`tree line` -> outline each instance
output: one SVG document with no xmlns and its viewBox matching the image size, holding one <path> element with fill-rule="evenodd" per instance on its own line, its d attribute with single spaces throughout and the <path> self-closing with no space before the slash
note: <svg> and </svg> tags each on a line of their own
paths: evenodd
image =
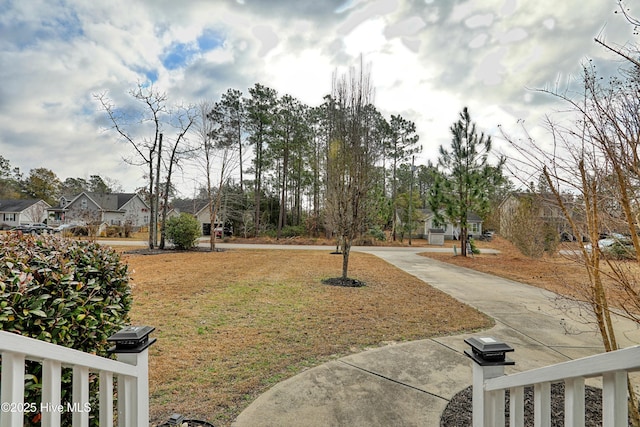
<svg viewBox="0 0 640 427">
<path fill-rule="evenodd" d="M 487 161 L 490 148 L 487 137 L 477 131 L 465 107 L 459 129 L 452 127 L 452 140 L 459 145 L 450 154 L 441 146 L 439 163 L 415 164 L 415 156 L 422 151 L 415 123 L 399 114 L 385 117 L 375 105 L 370 75 L 362 64 L 342 75 L 334 74 L 331 94 L 326 95 L 318 106 L 310 106 L 289 94 L 280 94 L 273 88 L 257 83 L 245 93 L 230 87 L 216 100 L 204 100 L 197 105 L 170 104 L 166 94 L 151 85 L 139 84 L 129 91 L 128 105 L 116 105 L 106 92 L 93 95 L 109 119 L 111 129 L 130 149 L 123 158 L 127 163 L 143 168 L 148 185 L 139 191 L 151 206 L 149 247 L 164 247 L 164 226 L 167 210 L 180 200 L 175 190 L 174 174 L 187 168 L 196 172 L 199 189 L 195 197 L 208 202 L 212 227 L 218 222 L 232 224 L 237 234 L 257 236 L 267 233 L 279 238 L 303 234 L 332 236 L 344 246 L 363 236 L 400 239 L 415 232 L 420 209 L 442 210 L 448 206 L 439 217 L 465 229 L 467 213 L 474 211 L 489 219 L 491 206 L 495 206 L 505 182 L 500 171 L 501 163 L 490 168 Z M 108 191 L 120 186 L 95 174 L 88 180 L 69 178 L 62 183 L 52 171 L 42 168 L 32 170 L 25 180 L 5 160 L 0 171 L 5 196 L 38 197 L 52 203 L 62 194 L 84 191 Z M 464 189 L 445 185 L 454 181 L 465 185 Z M 464 206 L 452 207 L 463 195 L 464 190 Z M 216 236 L 212 233 L 212 248 Z"/>
<path fill-rule="evenodd" d="M 88 179 L 81 177 L 69 177 L 62 181 L 53 170 L 42 167 L 31 169 L 26 177 L 19 167 L 12 166 L 10 160 L 0 155 L 0 199 L 41 199 L 53 206 L 57 205 L 61 195 L 76 195 L 82 192 L 100 193 L 104 194 L 122 191 L 122 185 L 115 179 L 98 175 L 90 175 Z"/>
</svg>

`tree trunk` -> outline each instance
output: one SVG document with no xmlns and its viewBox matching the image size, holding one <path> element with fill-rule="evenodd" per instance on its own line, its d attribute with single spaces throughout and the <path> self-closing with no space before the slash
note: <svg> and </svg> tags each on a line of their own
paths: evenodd
<svg viewBox="0 0 640 427">
<path fill-rule="evenodd" d="M 154 208 L 154 225 L 152 234 L 153 244 L 154 248 L 158 244 L 157 233 L 158 223 L 158 219 L 160 192 L 160 171 L 162 155 L 162 147 L 163 135 L 161 132 L 159 135 L 159 144 L 157 154 L 156 176 L 155 181 L 155 193 L 153 198 Z"/>
<path fill-rule="evenodd" d="M 254 230 L 255 237 L 259 237 L 260 225 L 260 212 L 261 194 L 262 158 L 262 144 L 258 143 L 256 147 L 256 166 L 254 191 L 255 211 L 255 217 L 254 222 L 255 232 Z"/>
<path fill-rule="evenodd" d="M 287 174 L 288 162 L 289 154 L 288 145 L 285 141 L 285 146 L 284 150 L 282 170 L 281 189 L 279 216 L 277 232 L 277 239 L 280 239 L 282 230 L 286 223 L 286 209 L 287 187 Z"/>
<path fill-rule="evenodd" d="M 467 251 L 468 245 L 468 231 L 466 226 L 461 226 L 460 240 L 461 242 L 461 255 L 464 257 L 468 256 L 468 249 Z"/>
<path fill-rule="evenodd" d="M 155 224 L 154 220 L 155 218 L 153 196 L 154 198 L 154 184 L 153 161 L 152 152 L 149 159 L 149 205 L 150 209 L 149 216 L 149 225 L 148 243 L 149 249 L 154 249 L 155 245 L 154 246 L 153 232 Z"/>
<path fill-rule="evenodd" d="M 342 279 L 348 279 L 348 268 L 350 251 L 351 243 L 349 239 L 344 235 L 342 238 L 342 244 L 341 251 L 343 256 L 342 263 Z"/>
</svg>

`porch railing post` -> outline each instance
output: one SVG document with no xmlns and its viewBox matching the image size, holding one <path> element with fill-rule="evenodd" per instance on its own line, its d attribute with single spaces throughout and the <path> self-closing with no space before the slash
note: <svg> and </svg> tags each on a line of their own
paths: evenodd
<svg viewBox="0 0 640 427">
<path fill-rule="evenodd" d="M 149 425 L 148 349 L 157 339 L 149 340 L 148 336 L 155 329 L 148 326 L 130 326 L 109 337 L 108 340 L 116 344 L 108 351 L 117 354 L 117 360 L 137 367 L 138 372 L 136 380 L 128 378 L 118 378 L 118 425 L 128 427 Z"/>
<path fill-rule="evenodd" d="M 505 395 L 504 391 L 494 392 L 489 396 L 484 387 L 486 380 L 504 375 L 504 366 L 514 364 L 514 362 L 506 358 L 505 353 L 514 350 L 510 346 L 491 337 L 472 337 L 464 341 L 471 346 L 471 350 L 464 353 L 473 360 L 473 402 L 472 406 L 473 412 L 473 427 L 490 427 L 498 425 L 504 425 Z"/>
<path fill-rule="evenodd" d="M 0 412 L 0 425 L 5 426 L 23 426 L 23 412 L 15 409 L 24 402 L 25 361 L 25 356 L 21 354 L 6 352 L 2 352 L 2 365 L 0 387 L 0 400 L 3 408 Z"/>
</svg>

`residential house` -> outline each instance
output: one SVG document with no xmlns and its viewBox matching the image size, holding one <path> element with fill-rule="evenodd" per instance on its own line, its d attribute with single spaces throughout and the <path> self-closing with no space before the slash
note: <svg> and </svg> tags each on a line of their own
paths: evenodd
<svg viewBox="0 0 640 427">
<path fill-rule="evenodd" d="M 140 227 L 149 225 L 150 209 L 146 202 L 137 193 L 97 193 L 83 192 L 73 197 L 61 196 L 59 205 L 48 209 L 50 226 L 66 223 L 97 223 L 111 225 L 123 225 L 127 223 L 134 227 Z"/>
<path fill-rule="evenodd" d="M 196 218 L 200 224 L 202 235 L 206 236 L 211 235 L 211 225 L 208 201 L 195 199 L 193 200 L 182 200 L 174 201 L 172 209 L 168 212 L 167 216 L 168 218 L 179 215 L 181 213 L 188 213 L 196 217 Z M 216 218 L 215 224 L 214 228 L 223 226 L 220 220 Z"/>
<path fill-rule="evenodd" d="M 460 226 L 454 226 L 451 222 L 447 221 L 443 224 L 436 221 L 434 212 L 428 209 L 421 209 L 422 225 L 423 236 L 431 241 L 430 236 L 435 234 L 444 236 L 444 240 L 458 240 L 461 232 Z M 467 225 L 468 235 L 472 237 L 481 235 L 483 231 L 482 227 L 483 221 L 476 213 L 470 212 L 467 216 Z"/>
<path fill-rule="evenodd" d="M 0 199 L 0 229 L 9 229 L 18 225 L 28 223 L 38 223 L 47 222 L 47 209 L 51 207 L 48 203 L 40 199 Z"/>
<path fill-rule="evenodd" d="M 573 232 L 568 221 L 555 196 L 551 193 L 511 192 L 502 202 L 499 207 L 500 230 L 500 234 L 508 239 L 516 233 L 527 232 L 531 230 L 522 230 L 522 225 L 517 223 L 518 213 L 523 206 L 531 210 L 531 217 L 539 222 L 539 223 L 556 230 L 561 239 L 574 240 Z M 572 196 L 565 195 L 563 202 L 572 213 L 574 204 Z"/>
<path fill-rule="evenodd" d="M 413 228 L 415 231 L 413 236 L 417 238 L 423 238 L 428 240 L 430 244 L 439 245 L 443 245 L 445 240 L 458 240 L 461 233 L 460 226 L 454 226 L 451 222 L 447 221 L 443 224 L 436 221 L 434 213 L 429 209 L 418 209 L 418 217 Z M 468 233 L 471 237 L 482 235 L 482 228 L 483 220 L 476 214 L 472 212 L 467 215 L 468 221 Z M 398 227 L 402 226 L 402 221 L 398 215 L 397 220 Z"/>
</svg>

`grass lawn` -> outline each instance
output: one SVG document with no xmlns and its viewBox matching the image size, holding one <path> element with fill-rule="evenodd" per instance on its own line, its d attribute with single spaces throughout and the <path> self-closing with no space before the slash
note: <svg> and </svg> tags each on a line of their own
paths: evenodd
<svg viewBox="0 0 640 427">
<path fill-rule="evenodd" d="M 320 280 L 340 275 L 342 258 L 327 251 L 297 251 L 229 250 L 222 252 L 171 253 L 156 255 L 123 255 L 132 270 L 134 303 L 131 315 L 133 324 L 154 326 L 157 330 L 151 335 L 159 339 L 150 350 L 150 401 L 152 423 L 165 422 L 172 413 L 181 413 L 189 418 L 203 419 L 220 426 L 229 425 L 250 402 L 274 384 L 303 370 L 339 356 L 390 343 L 488 328 L 493 322 L 482 314 L 371 255 L 351 253 L 349 276 L 368 283 L 364 288 L 348 288 L 323 285 Z"/>
<path fill-rule="evenodd" d="M 479 248 L 488 247 L 499 250 L 500 254 L 482 254 L 465 258 L 451 254 L 443 253 L 424 252 L 421 255 L 441 261 L 480 271 L 542 288 L 580 302 L 590 301 L 592 297 L 592 292 L 584 265 L 580 255 L 576 252 L 578 243 L 564 243 L 559 246 L 559 253 L 551 255 L 546 254 L 539 258 L 530 258 L 523 255 L 511 243 L 497 236 L 492 242 L 478 242 Z M 611 267 L 603 260 L 601 264 L 604 285 L 609 299 L 609 303 L 618 308 L 624 307 L 634 313 L 638 313 L 640 306 L 640 302 L 632 295 L 627 294 L 618 283 L 611 279 L 612 273 Z M 640 275 L 640 265 L 634 260 L 613 262 L 613 266 L 629 277 L 636 292 L 640 291 L 640 281 L 636 280 Z"/>
</svg>

